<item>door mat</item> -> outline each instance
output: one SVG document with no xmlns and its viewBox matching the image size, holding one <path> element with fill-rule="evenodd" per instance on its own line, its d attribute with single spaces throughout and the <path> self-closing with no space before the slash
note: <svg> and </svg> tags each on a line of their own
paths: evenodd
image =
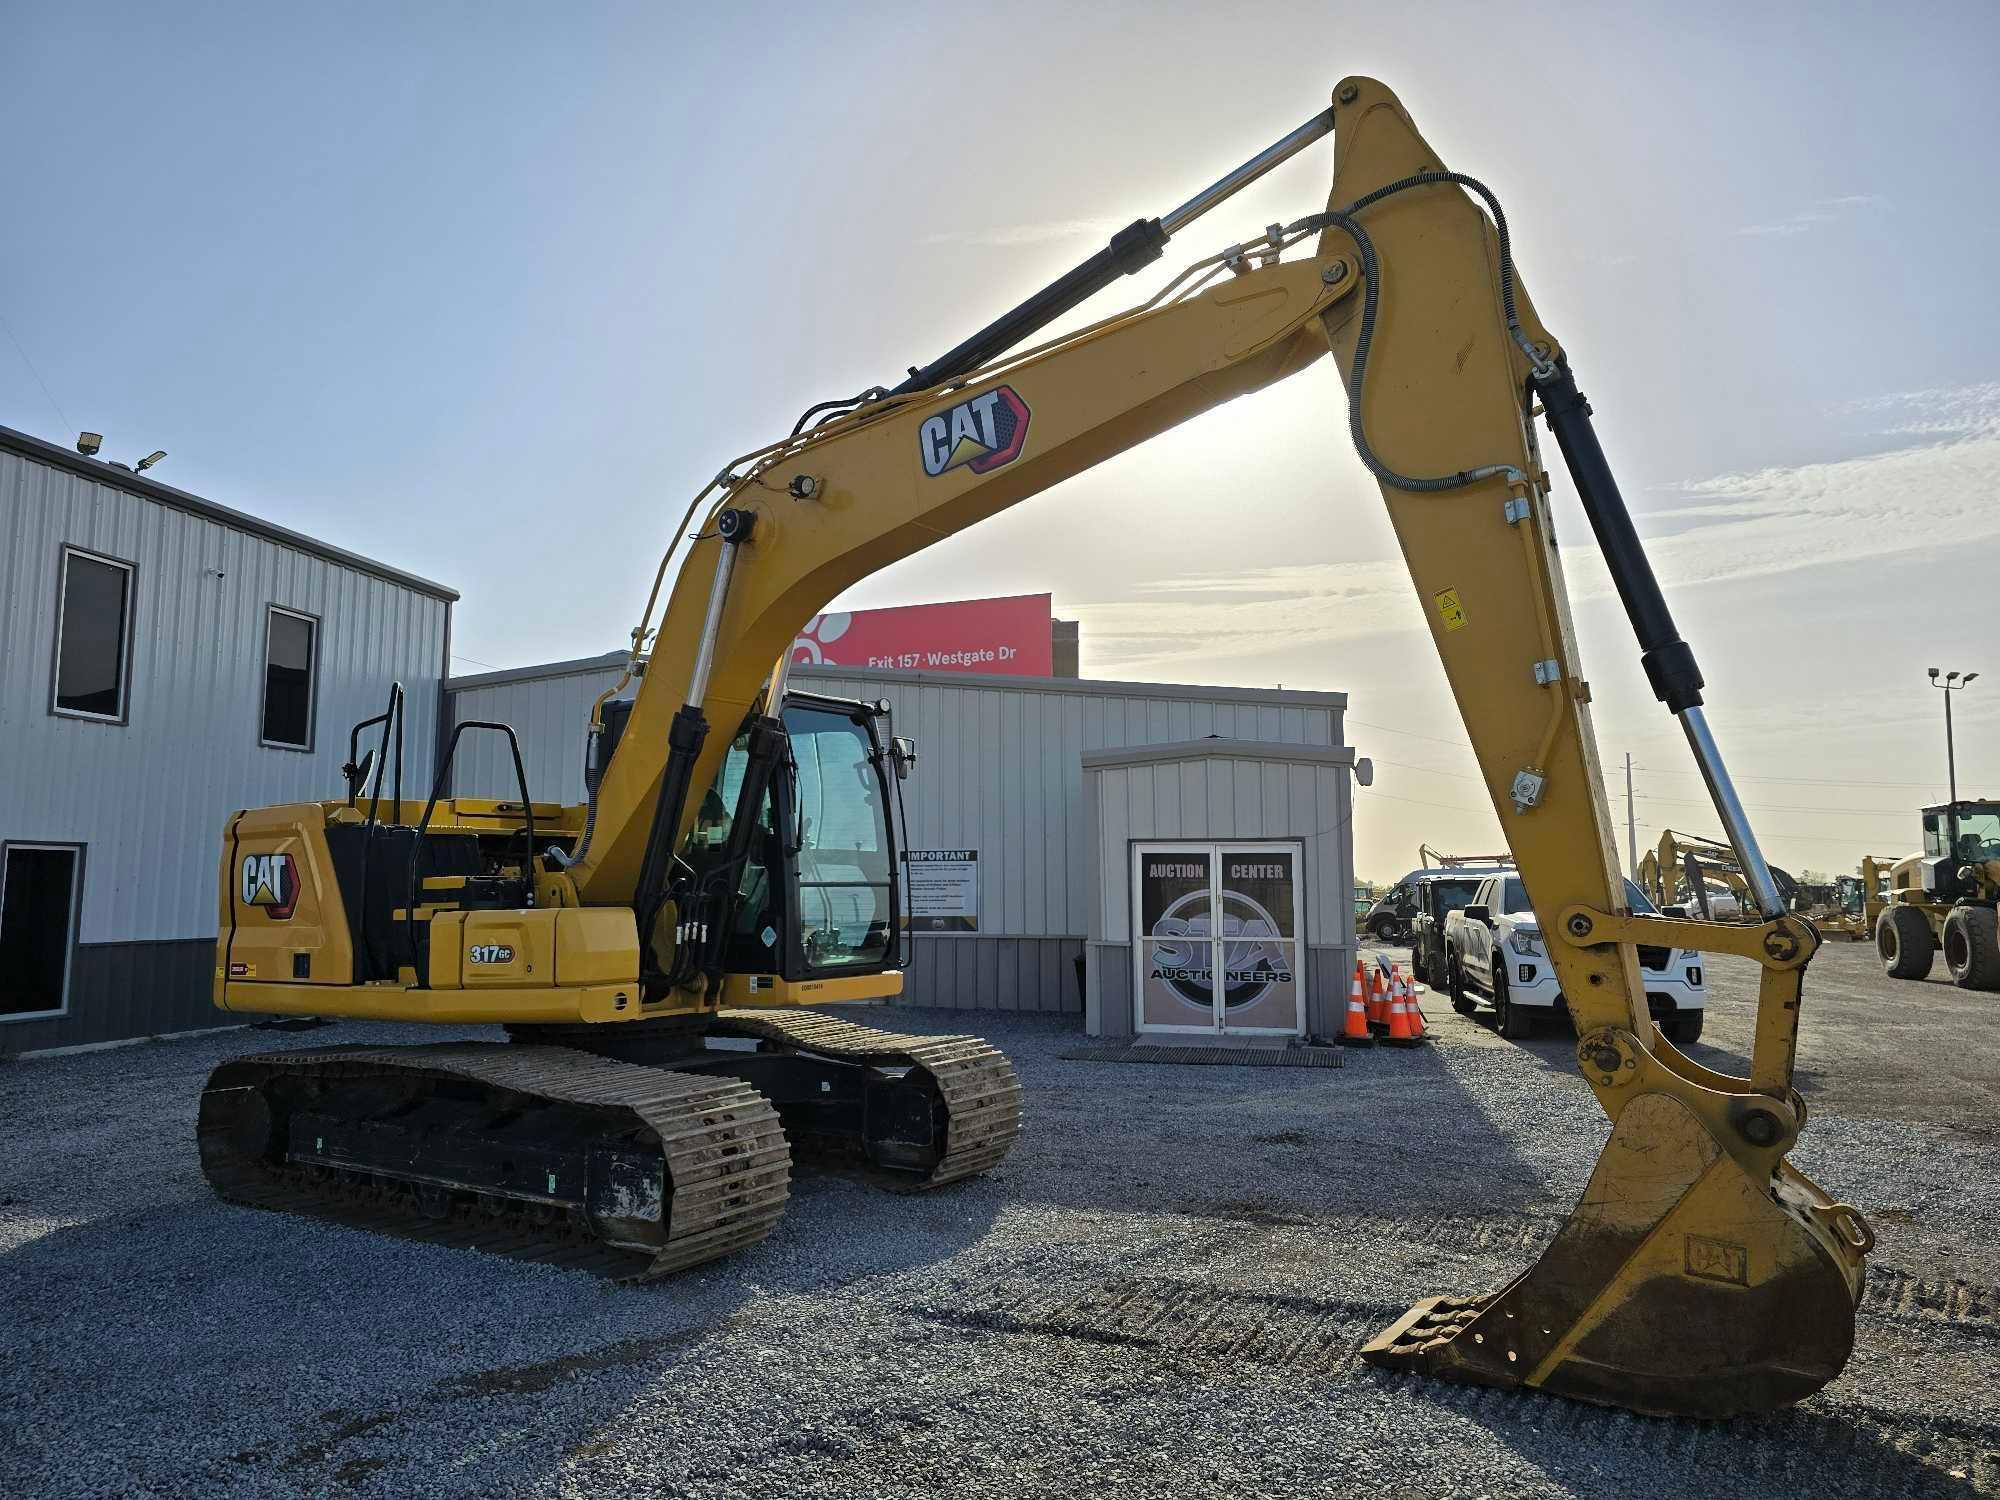
<svg viewBox="0 0 2000 1500">
<path fill-rule="evenodd" d="M 1168 1046 L 1136 1043 L 1132 1044 L 1110 1044 L 1078 1048 L 1058 1054 L 1061 1060 L 1076 1061 L 1216 1065 L 1226 1066 L 1339 1068 L 1345 1065 L 1343 1050 L 1331 1047 L 1242 1048 L 1238 1047 Z"/>
</svg>

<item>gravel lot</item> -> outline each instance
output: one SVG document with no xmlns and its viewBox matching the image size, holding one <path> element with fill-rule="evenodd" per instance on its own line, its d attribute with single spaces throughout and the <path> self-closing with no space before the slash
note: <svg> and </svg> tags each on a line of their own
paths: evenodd
<svg viewBox="0 0 2000 1500">
<path fill-rule="evenodd" d="M 1556 1037 L 1516 1046 L 1431 1001 L 1438 1046 L 1356 1054 L 1342 1070 L 1173 1067 L 1063 1062 L 1077 1034 L 1031 1018 L 898 1012 L 904 1030 L 982 1030 L 1014 1055 L 1028 1088 L 1029 1132 L 998 1173 L 919 1199 L 890 1198 L 840 1178 L 801 1179 L 781 1230 L 757 1250 L 667 1283 L 637 1288 L 220 1205 L 201 1182 L 192 1139 L 196 1091 L 217 1060 L 245 1051 L 408 1037 L 396 1029 L 350 1025 L 300 1036 L 242 1031 L 0 1069 L 0 1495 L 1213 1495 L 1869 1495 L 2000 1493 L 2000 1070 L 1988 1028 L 2000 998 L 1879 980 L 1868 950 L 1833 946 L 1812 971 L 1800 1076 L 1817 1107 L 1797 1160 L 1872 1216 L 1881 1238 L 1849 1370 L 1821 1395 L 1777 1417 L 1706 1425 L 1638 1418 L 1536 1396 L 1457 1388 L 1374 1371 L 1354 1358 L 1359 1344 L 1418 1295 L 1490 1288 L 1528 1261 L 1565 1213 L 1605 1135 L 1601 1116 Z M 1707 1059 L 1724 1065 L 1747 1040 L 1752 976 L 1715 964 Z"/>
</svg>

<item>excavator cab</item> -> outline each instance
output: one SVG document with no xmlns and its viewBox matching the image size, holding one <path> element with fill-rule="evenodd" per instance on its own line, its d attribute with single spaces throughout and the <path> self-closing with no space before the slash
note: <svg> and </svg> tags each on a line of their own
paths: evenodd
<svg viewBox="0 0 2000 1500">
<path fill-rule="evenodd" d="M 733 740 L 681 855 L 695 883 L 735 880 L 721 952 L 725 994 L 734 1003 L 752 1002 L 784 985 L 803 986 L 862 975 L 899 973 L 906 963 L 902 933 L 903 900 L 896 812 L 906 751 L 880 733 L 887 703 L 867 704 L 797 692 L 787 694 L 781 714 L 785 738 L 776 770 L 754 795 L 750 790 L 751 735 L 748 727 Z M 731 856 L 743 819 L 750 823 L 740 856 Z"/>
</svg>

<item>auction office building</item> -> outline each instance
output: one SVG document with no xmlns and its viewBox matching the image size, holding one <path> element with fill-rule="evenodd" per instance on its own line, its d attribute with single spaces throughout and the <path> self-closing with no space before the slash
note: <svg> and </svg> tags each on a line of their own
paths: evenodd
<svg viewBox="0 0 2000 1500">
<path fill-rule="evenodd" d="M 35 438 L 0 427 L 0 1057 L 207 1027 L 223 1019 L 211 1006 L 220 832 L 236 808 L 340 797 L 348 726 L 383 710 L 392 681 L 405 687 L 409 746 L 427 760 L 441 721 L 501 720 L 519 729 L 534 798 L 581 802 L 584 732 L 592 701 L 618 674 L 620 654 L 461 678 L 448 676 L 453 590 Z M 1351 752 L 1343 741 L 1344 694 L 1081 680 L 1075 625 L 1052 618 L 1048 595 L 818 616 L 795 643 L 794 687 L 891 705 L 893 731 L 918 741 L 918 763 L 905 791 L 912 962 L 905 1001 L 926 1006 L 1079 1013 L 1093 1034 L 1335 1035 L 1352 955 Z M 451 791 L 511 797 L 512 771 L 483 736 L 463 741 Z"/>
</svg>

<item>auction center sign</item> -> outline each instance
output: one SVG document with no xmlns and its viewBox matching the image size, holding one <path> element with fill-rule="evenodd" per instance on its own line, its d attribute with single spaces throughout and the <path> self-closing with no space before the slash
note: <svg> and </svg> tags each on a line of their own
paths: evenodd
<svg viewBox="0 0 2000 1500">
<path fill-rule="evenodd" d="M 913 932 L 946 933 L 972 933 L 978 931 L 978 849 L 959 849 L 955 850 L 908 850 L 904 857 L 907 862 L 906 898 L 907 906 L 906 926 Z"/>
<path fill-rule="evenodd" d="M 1051 595 L 1037 594 L 825 614 L 814 617 L 792 644 L 793 663 L 885 669 L 1042 676 L 1053 674 Z"/>
</svg>

